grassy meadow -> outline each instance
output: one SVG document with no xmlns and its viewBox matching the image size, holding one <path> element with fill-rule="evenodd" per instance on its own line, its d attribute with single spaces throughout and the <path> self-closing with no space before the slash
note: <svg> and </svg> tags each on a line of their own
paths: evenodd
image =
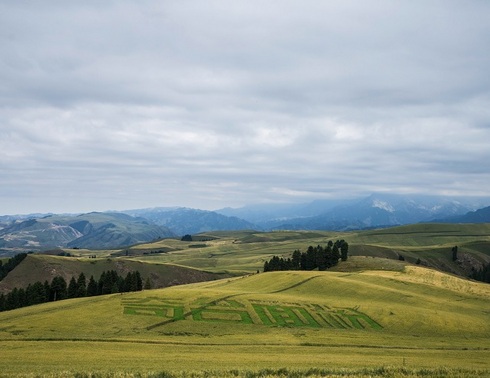
<svg viewBox="0 0 490 378">
<path fill-rule="evenodd" d="M 457 244 L 460 255 L 481 263 L 490 263 L 490 224 L 416 224 L 385 229 L 345 232 L 313 231 L 280 231 L 263 233 L 252 231 L 230 232 L 213 232 L 197 235 L 196 240 L 191 243 L 173 239 L 165 239 L 154 243 L 144 244 L 132 247 L 131 251 L 137 255 L 131 258 L 144 262 L 177 264 L 213 272 L 237 274 L 252 273 L 263 269 L 264 262 L 275 255 L 290 257 L 295 249 L 305 250 L 309 245 L 324 245 L 330 240 L 345 239 L 349 244 L 349 255 L 354 256 L 364 256 L 381 257 L 397 260 L 401 254 L 407 262 L 414 263 L 419 259 L 426 265 L 463 275 L 468 272 L 464 265 L 453 262 L 451 248 Z M 151 254 L 150 251 L 166 250 L 166 253 Z"/>
<path fill-rule="evenodd" d="M 344 272 L 275 272 L 140 292 L 61 301 L 0 313 L 0 376 L 30 375 L 61 376 L 90 372 L 96 376 L 130 376 L 138 374 L 168 376 L 188 376 L 192 373 L 210 376 L 251 376 L 260 372 L 265 376 L 307 376 L 321 376 L 328 372 L 360 377 L 383 371 L 386 376 L 416 376 L 422 371 L 435 375 L 442 371 L 447 376 L 472 376 L 490 374 L 490 286 L 419 267 L 407 267 L 401 270 L 398 265 L 396 270 Z M 358 265 L 364 260 L 371 262 L 372 258 L 358 258 Z"/>
<path fill-rule="evenodd" d="M 52 274 L 76 275 L 82 270 L 88 277 L 109 269 L 140 270 L 143 278 L 160 276 L 157 285 L 166 286 L 184 282 L 209 281 L 140 292 L 110 295 L 53 302 L 0 313 L 0 377 L 224 377 L 374 377 L 490 377 L 490 285 L 476 282 L 443 272 L 465 273 L 465 264 L 451 261 L 451 247 L 457 245 L 462 260 L 490 263 L 490 225 L 452 225 L 422 224 L 386 229 L 340 233 L 330 232 L 281 231 L 264 233 L 252 231 L 217 232 L 195 235 L 192 243 L 169 238 L 116 251 L 67 250 L 73 257 L 29 255 L 1 284 L 42 280 L 48 270 Z M 309 245 L 325 245 L 328 240 L 345 239 L 349 244 L 349 259 L 329 271 L 255 273 L 274 255 L 289 257 L 295 249 L 305 250 Z M 412 264 L 418 259 L 424 262 L 420 265 Z M 423 264 L 440 269 L 427 269 Z M 397 259 L 402 254 L 406 261 Z"/>
</svg>

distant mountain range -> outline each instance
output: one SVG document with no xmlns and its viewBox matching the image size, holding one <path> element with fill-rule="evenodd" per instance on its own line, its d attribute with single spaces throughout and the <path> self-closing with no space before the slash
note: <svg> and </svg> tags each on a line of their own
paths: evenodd
<svg viewBox="0 0 490 378">
<path fill-rule="evenodd" d="M 144 209 L 123 211 L 127 214 L 144 218 L 158 225 L 166 227 L 178 235 L 193 234 L 210 231 L 223 230 L 221 231 L 232 230 L 255 229 L 258 227 L 252 223 L 234 216 L 226 216 L 217 212 L 186 208 L 155 208 L 151 209 Z"/>
<path fill-rule="evenodd" d="M 452 219 L 490 204 L 490 198 L 454 198 L 430 196 L 409 196 L 385 194 L 374 194 L 366 198 L 348 201 L 315 201 L 307 204 L 295 205 L 250 206 L 237 209 L 226 208 L 218 211 L 227 216 L 236 216 L 256 224 L 260 229 L 271 230 L 277 229 L 334 230 L 348 230 L 381 227 L 386 227 L 437 220 L 441 222 L 452 222 Z M 489 218 L 485 219 L 479 222 L 490 222 Z"/>
<path fill-rule="evenodd" d="M 490 206 L 488 207 L 482 208 L 475 211 L 471 211 L 463 215 L 449 217 L 437 220 L 434 221 L 445 223 L 490 223 Z"/>
<path fill-rule="evenodd" d="M 348 230 L 387 227 L 406 224 L 435 221 L 449 223 L 490 223 L 490 202 L 490 198 L 454 198 L 430 196 L 413 196 L 374 194 L 368 197 L 356 200 L 344 201 L 319 200 L 301 204 L 286 204 L 254 205 L 235 209 L 227 208 L 215 211 L 209 211 L 177 207 L 128 210 L 121 212 L 93 213 L 77 215 L 45 215 L 39 214 L 11 216 L 0 216 L 0 254 L 10 254 L 23 250 L 36 250 L 61 247 L 99 249 L 116 249 L 161 238 L 174 237 L 211 231 L 252 229 L 262 231 L 285 229 L 304 230 Z"/>
<path fill-rule="evenodd" d="M 13 251 L 31 249 L 33 250 L 64 247 L 73 248 L 106 249 L 118 248 L 170 236 L 176 235 L 167 228 L 156 225 L 143 218 L 136 218 L 126 214 L 116 213 L 89 213 L 80 215 L 50 215 L 43 217 L 24 220 L 17 220 L 12 222 L 0 229 L 0 249 Z"/>
</svg>

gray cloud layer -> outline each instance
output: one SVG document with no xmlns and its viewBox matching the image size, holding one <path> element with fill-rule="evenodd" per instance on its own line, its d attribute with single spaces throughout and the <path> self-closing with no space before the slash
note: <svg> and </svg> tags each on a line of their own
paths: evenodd
<svg viewBox="0 0 490 378">
<path fill-rule="evenodd" d="M 0 2 L 0 213 L 43 211 L 84 211 L 167 205 L 180 205 L 208 208 L 274 201 L 295 201 L 329 197 L 346 197 L 376 191 L 487 195 L 490 181 L 490 74 L 490 3 L 485 1 L 305 1 L 212 1 Z"/>
</svg>

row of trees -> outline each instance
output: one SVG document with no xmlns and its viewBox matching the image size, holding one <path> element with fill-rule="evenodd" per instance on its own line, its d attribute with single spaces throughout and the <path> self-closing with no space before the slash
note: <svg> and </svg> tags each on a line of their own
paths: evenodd
<svg viewBox="0 0 490 378">
<path fill-rule="evenodd" d="M 97 282 L 92 275 L 87 283 L 84 273 L 80 273 L 77 280 L 73 276 L 68 284 L 62 276 L 55 276 L 50 283 L 46 280 L 43 284 L 39 281 L 29 285 L 25 288 L 15 288 L 6 295 L 0 294 L 0 311 L 5 311 L 37 304 L 66 299 L 100 295 L 121 292 L 140 291 L 143 289 L 143 285 L 140 273 L 137 271 L 127 273 L 126 277 L 119 276 L 115 270 L 104 271 Z M 145 289 L 152 288 L 148 279 L 145 285 Z"/>
<path fill-rule="evenodd" d="M 298 270 L 312 270 L 316 269 L 321 270 L 325 270 L 338 264 L 339 260 L 346 261 L 348 257 L 348 243 L 342 239 L 335 242 L 329 241 L 326 247 L 323 247 L 319 245 L 315 247 L 309 246 L 305 253 L 298 250 L 294 251 L 291 258 L 286 259 L 278 256 L 273 256 L 272 259 L 264 263 L 264 272 L 271 271 Z"/>
</svg>

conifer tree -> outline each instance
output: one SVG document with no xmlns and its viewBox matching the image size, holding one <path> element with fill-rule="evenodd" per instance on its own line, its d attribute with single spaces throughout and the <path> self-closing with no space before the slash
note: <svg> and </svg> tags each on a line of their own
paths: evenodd
<svg viewBox="0 0 490 378">
<path fill-rule="evenodd" d="M 87 289 L 86 286 L 87 286 L 86 282 L 86 278 L 83 272 L 81 272 L 77 280 L 77 297 L 85 297 L 87 293 Z"/>
<path fill-rule="evenodd" d="M 67 298 L 75 298 L 77 297 L 78 289 L 77 283 L 74 277 L 72 277 L 68 285 L 67 294 Z"/>
<path fill-rule="evenodd" d="M 2 294 L 4 293 L 0 294 L 0 312 L 5 311 L 6 311 L 6 299 L 4 294 Z"/>
<path fill-rule="evenodd" d="M 64 278 L 60 276 L 57 276 L 53 278 L 53 279 L 50 286 L 51 296 L 50 300 L 53 301 L 61 300 L 66 298 L 67 296 L 67 284 Z"/>
<path fill-rule="evenodd" d="M 451 251 L 452 251 L 452 260 L 455 261 L 458 259 L 458 247 L 456 246 L 454 246 Z"/>
<path fill-rule="evenodd" d="M 94 296 L 98 295 L 98 283 L 97 283 L 92 275 L 89 280 L 89 282 L 87 286 L 87 296 Z"/>
</svg>

